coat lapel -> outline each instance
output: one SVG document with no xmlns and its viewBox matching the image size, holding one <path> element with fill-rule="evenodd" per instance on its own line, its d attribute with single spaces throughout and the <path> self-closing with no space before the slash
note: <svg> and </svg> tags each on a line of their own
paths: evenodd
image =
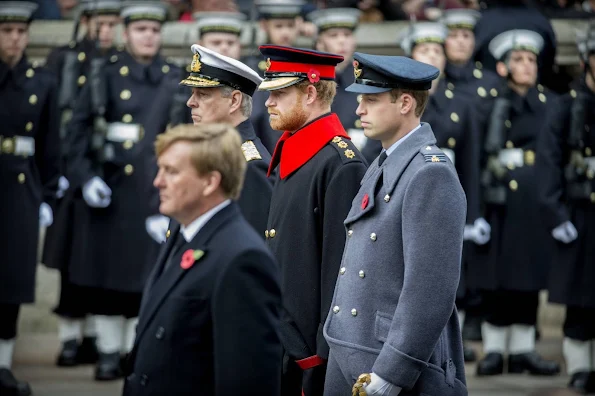
<svg viewBox="0 0 595 396">
<path fill-rule="evenodd" d="M 200 260 L 193 266 L 187 269 L 183 269 L 180 265 L 181 259 L 185 251 L 189 249 L 196 250 L 203 250 L 208 260 L 208 244 L 219 228 L 232 219 L 239 215 L 239 211 L 236 204 L 232 202 L 210 219 L 198 233 L 193 240 L 185 244 L 172 258 L 171 266 L 157 279 L 153 279 L 154 284 L 149 290 L 143 301 L 146 301 L 139 319 L 136 341 L 138 343 L 144 332 L 148 327 L 160 306 L 176 285 L 194 266 L 200 265 Z M 164 265 L 167 255 L 163 255 L 161 259 L 160 265 Z M 171 246 L 167 250 L 168 254 Z"/>
</svg>

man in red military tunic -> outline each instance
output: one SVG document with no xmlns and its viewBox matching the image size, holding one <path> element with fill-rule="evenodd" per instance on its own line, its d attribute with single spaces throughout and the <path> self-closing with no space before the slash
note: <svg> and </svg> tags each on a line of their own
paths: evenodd
<svg viewBox="0 0 595 396">
<path fill-rule="evenodd" d="M 346 236 L 343 224 L 367 167 L 366 161 L 351 141 L 337 117 L 330 109 L 336 93 L 335 66 L 343 60 L 341 56 L 309 50 L 280 46 L 267 45 L 259 47 L 267 62 L 265 79 L 258 89 L 271 92 L 266 102 L 271 128 L 284 132 L 276 146 L 268 174 L 277 168 L 279 177 L 273 191 L 266 235 L 268 244 L 281 265 L 283 304 L 281 337 L 284 348 L 284 362 L 281 394 L 285 396 L 301 395 L 310 396 L 322 395 L 328 354 L 328 346 L 323 336 L 322 329 L 329 309 L 340 264 Z"/>
</svg>

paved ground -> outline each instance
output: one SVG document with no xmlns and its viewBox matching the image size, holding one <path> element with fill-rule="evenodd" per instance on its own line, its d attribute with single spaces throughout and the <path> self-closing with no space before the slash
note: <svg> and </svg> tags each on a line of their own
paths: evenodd
<svg viewBox="0 0 595 396">
<path fill-rule="evenodd" d="M 34 391 L 34 396 L 113 396 L 120 395 L 121 389 L 121 382 L 109 383 L 98 383 L 92 380 L 93 368 L 89 366 L 71 369 L 59 369 L 53 365 L 55 355 L 58 350 L 58 342 L 55 334 L 23 334 L 17 345 L 15 360 L 15 373 L 19 378 L 29 381 Z M 469 395 L 474 396 L 530 396 L 545 395 L 549 390 L 558 389 L 563 389 L 569 379 L 564 375 L 552 378 L 538 378 L 525 375 L 507 375 L 494 378 L 478 379 L 473 376 L 475 365 L 467 365 L 467 373 L 469 388 Z M 559 337 L 555 334 L 546 334 L 543 341 L 539 343 L 539 349 L 545 356 L 561 361 L 561 350 Z M 479 344 L 472 345 L 479 350 Z"/>
</svg>

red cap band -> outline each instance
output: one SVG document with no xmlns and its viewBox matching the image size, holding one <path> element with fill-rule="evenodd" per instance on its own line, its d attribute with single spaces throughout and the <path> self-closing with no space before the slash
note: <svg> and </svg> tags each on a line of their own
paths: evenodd
<svg viewBox="0 0 595 396">
<path fill-rule="evenodd" d="M 296 63 L 290 62 L 272 61 L 271 59 L 269 68 L 266 71 L 266 73 L 307 73 L 309 78 L 315 78 L 317 77 L 325 79 L 335 79 L 335 66 L 328 65 Z M 312 73 L 317 74 L 317 76 L 311 76 Z"/>
</svg>

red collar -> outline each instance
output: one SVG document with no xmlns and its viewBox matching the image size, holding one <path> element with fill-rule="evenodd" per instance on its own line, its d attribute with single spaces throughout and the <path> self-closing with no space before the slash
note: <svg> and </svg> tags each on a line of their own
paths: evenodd
<svg viewBox="0 0 595 396">
<path fill-rule="evenodd" d="M 307 125 L 293 134 L 287 131 L 283 134 L 277 143 L 273 155 L 268 172 L 268 176 L 280 163 L 280 178 L 284 179 L 305 164 L 318 152 L 335 137 L 339 136 L 346 139 L 350 139 L 336 114 L 332 113 L 316 120 Z"/>
</svg>

